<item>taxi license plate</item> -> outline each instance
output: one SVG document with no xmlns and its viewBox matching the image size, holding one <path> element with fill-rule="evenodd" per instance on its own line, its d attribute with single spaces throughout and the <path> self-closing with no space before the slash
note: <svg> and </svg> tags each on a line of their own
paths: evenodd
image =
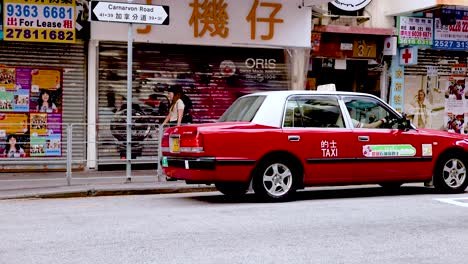
<svg viewBox="0 0 468 264">
<path fill-rule="evenodd" d="M 179 153 L 180 151 L 180 135 L 171 135 L 170 138 L 170 152 L 175 153 Z"/>
<path fill-rule="evenodd" d="M 162 159 L 161 163 L 163 167 L 168 167 L 168 162 L 167 157 L 162 157 Z"/>
</svg>

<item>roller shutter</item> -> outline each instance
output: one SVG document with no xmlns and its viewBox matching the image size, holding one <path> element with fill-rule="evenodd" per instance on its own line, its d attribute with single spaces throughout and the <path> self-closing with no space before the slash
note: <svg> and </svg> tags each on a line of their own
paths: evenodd
<svg viewBox="0 0 468 264">
<path fill-rule="evenodd" d="M 57 68 L 63 69 L 62 120 L 63 124 L 81 124 L 74 126 L 73 137 L 73 160 L 84 160 L 86 152 L 86 137 L 85 133 L 86 129 L 84 125 L 86 121 L 86 56 L 84 43 L 74 44 L 59 44 L 39 43 L 17 42 L 0 42 L 0 65 L 20 67 L 34 67 Z M 27 165 L 26 169 L 66 169 L 65 163 L 58 165 L 47 165 L 47 161 L 42 165 L 35 166 Z M 62 157 L 53 159 L 61 159 L 65 160 L 67 151 L 66 146 L 67 135 L 66 126 L 62 126 Z M 74 164 L 74 167 L 83 167 L 85 164 Z M 46 157 L 39 157 L 45 160 L 50 159 Z M 22 166 L 14 166 L 16 170 Z"/>
<path fill-rule="evenodd" d="M 416 65 L 405 66 L 405 75 L 427 75 L 427 66 L 437 66 L 439 76 L 451 76 L 451 66 L 456 60 L 456 63 L 467 63 L 468 54 L 464 51 L 446 51 L 442 50 L 420 49 L 418 51 L 418 64 Z"/>
<path fill-rule="evenodd" d="M 192 113 L 194 122 L 214 122 L 239 96 L 257 91 L 276 90 L 287 90 L 289 83 L 288 73 L 284 50 L 280 49 L 271 49 L 170 45 L 165 45 L 141 43 L 133 43 L 133 103 L 143 107 L 146 113 L 153 111 L 153 118 L 147 119 L 154 123 L 162 122 L 166 114 L 160 108 L 148 107 L 151 98 L 155 98 L 158 103 L 166 101 L 167 87 L 174 84 L 180 84 L 193 103 Z M 101 42 L 99 46 L 98 115 L 98 123 L 102 124 L 98 127 L 98 158 L 101 164 L 106 163 L 114 163 L 119 160 L 119 151 L 115 149 L 115 138 L 109 126 L 105 127 L 105 123 L 115 121 L 115 97 L 126 96 L 127 76 L 127 43 Z M 154 156 L 157 150 L 156 133 L 146 139 L 142 153 L 137 155 L 136 159 Z M 126 118 L 121 118 L 122 123 Z"/>
</svg>

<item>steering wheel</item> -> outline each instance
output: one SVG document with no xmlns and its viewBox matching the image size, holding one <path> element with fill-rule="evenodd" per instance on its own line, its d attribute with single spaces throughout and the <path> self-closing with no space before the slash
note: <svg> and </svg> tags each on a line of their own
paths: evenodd
<svg viewBox="0 0 468 264">
<path fill-rule="evenodd" d="M 392 128 L 394 124 L 398 122 L 399 121 L 395 118 L 389 117 L 391 116 L 387 116 L 384 118 L 385 122 L 385 123 L 382 124 L 381 127 L 386 128 Z"/>
</svg>

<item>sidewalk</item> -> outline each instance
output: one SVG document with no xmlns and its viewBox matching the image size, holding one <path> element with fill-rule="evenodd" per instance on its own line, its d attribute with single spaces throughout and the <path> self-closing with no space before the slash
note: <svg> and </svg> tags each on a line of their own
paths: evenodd
<svg viewBox="0 0 468 264">
<path fill-rule="evenodd" d="M 68 185 L 65 172 L 44 172 L 38 173 L 32 172 L 10 173 L 0 173 L 0 199 L 37 198 L 58 198 L 77 197 L 98 196 L 152 194 L 215 191 L 214 185 L 188 185 L 183 181 L 166 181 L 165 178 L 159 179 L 156 174 L 156 170 L 134 170 L 130 181 L 127 181 L 126 171 L 101 171 L 73 172 L 72 177 L 71 184 Z"/>
</svg>

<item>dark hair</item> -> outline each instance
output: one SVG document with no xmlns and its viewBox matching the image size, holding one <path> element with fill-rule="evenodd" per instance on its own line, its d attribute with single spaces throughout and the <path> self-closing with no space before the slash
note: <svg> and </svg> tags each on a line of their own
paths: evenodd
<svg viewBox="0 0 468 264">
<path fill-rule="evenodd" d="M 168 90 L 168 92 L 173 92 L 175 94 L 179 93 L 180 94 L 184 93 L 183 92 L 182 86 L 180 85 L 171 85 Z"/>
<path fill-rule="evenodd" d="M 42 107 L 42 106 L 44 102 L 42 98 L 43 93 L 44 94 L 48 94 L 49 96 L 49 98 L 47 102 L 48 102 L 50 108 L 52 105 L 52 100 L 50 92 L 51 91 L 45 90 L 44 89 L 40 91 L 38 102 L 39 108 Z"/>
<path fill-rule="evenodd" d="M 8 135 L 6 139 L 6 144 L 5 151 L 7 154 L 10 150 L 10 146 L 9 141 L 11 138 L 15 138 L 17 141 L 17 143 L 15 145 L 16 151 L 19 151 L 21 147 L 20 146 L 18 143 L 18 138 L 19 139 L 16 135 L 12 134 L 9 134 L 11 135 Z"/>
<path fill-rule="evenodd" d="M 179 85 L 171 85 L 168 90 L 168 92 L 170 92 L 174 93 L 174 96 L 170 105 L 169 109 L 172 111 L 176 104 L 178 100 L 182 98 L 183 92 L 182 87 Z"/>
</svg>

